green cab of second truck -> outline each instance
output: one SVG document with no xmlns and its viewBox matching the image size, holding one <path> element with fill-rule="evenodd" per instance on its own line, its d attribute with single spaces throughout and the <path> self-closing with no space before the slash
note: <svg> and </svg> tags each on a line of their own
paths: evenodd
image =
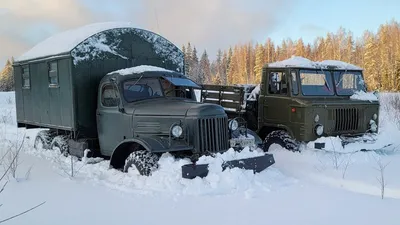
<svg viewBox="0 0 400 225">
<path fill-rule="evenodd" d="M 277 143 L 290 150 L 298 150 L 301 142 L 306 143 L 325 136 L 340 136 L 344 143 L 353 141 L 367 133 L 374 134 L 378 133 L 379 103 L 377 97 L 373 94 L 367 92 L 363 76 L 363 70 L 356 66 L 339 61 L 328 60 L 319 64 L 309 61 L 305 63 L 298 63 L 300 58 L 292 58 L 287 60 L 265 65 L 262 70 L 262 76 L 260 84 L 247 92 L 248 96 L 241 99 L 241 108 L 230 114 L 242 113 L 248 122 L 248 127 L 257 132 L 265 142 L 265 148 L 269 148 L 271 144 Z M 315 148 L 323 148 L 324 144 L 315 142 Z M 204 89 L 211 89 L 209 86 Z"/>
</svg>

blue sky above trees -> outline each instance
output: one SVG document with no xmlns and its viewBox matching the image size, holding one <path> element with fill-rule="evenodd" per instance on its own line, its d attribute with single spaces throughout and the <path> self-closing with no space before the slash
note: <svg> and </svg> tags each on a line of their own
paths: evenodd
<svg viewBox="0 0 400 225">
<path fill-rule="evenodd" d="M 193 42 L 201 53 L 205 47 L 209 53 L 210 59 L 214 58 L 218 48 L 224 49 L 232 45 L 249 41 L 264 42 L 267 37 L 278 43 L 285 38 L 297 39 L 301 37 L 306 43 L 311 42 L 318 36 L 323 36 L 328 32 L 336 32 L 340 26 L 352 32 L 356 37 L 360 37 L 365 30 L 376 31 L 380 25 L 388 22 L 392 19 L 400 20 L 399 12 L 400 2 L 395 0 L 369 0 L 368 2 L 359 0 L 348 1 L 342 0 L 330 1 L 308 0 L 252 0 L 250 5 L 248 1 L 232 0 L 186 1 L 182 0 L 55 0 L 21 0 L 17 1 L 1 1 L 0 6 L 0 67 L 4 65 L 6 59 L 12 56 L 16 57 L 40 41 L 57 32 L 93 22 L 116 21 L 130 21 L 136 23 L 138 27 L 151 30 L 164 36 L 180 46 L 188 41 Z"/>
</svg>

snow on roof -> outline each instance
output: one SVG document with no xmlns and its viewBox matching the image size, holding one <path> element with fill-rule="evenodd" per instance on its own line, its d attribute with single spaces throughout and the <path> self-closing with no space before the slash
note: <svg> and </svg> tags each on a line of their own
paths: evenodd
<svg viewBox="0 0 400 225">
<path fill-rule="evenodd" d="M 318 63 L 326 67 L 327 66 L 334 66 L 338 68 L 339 69 L 358 70 L 362 70 L 362 68 L 352 64 L 337 60 L 325 60 Z"/>
<path fill-rule="evenodd" d="M 119 73 L 121 75 L 128 75 L 138 73 L 157 71 L 160 72 L 175 72 L 170 70 L 169 70 L 159 67 L 147 65 L 139 65 L 141 66 L 132 67 L 119 70 L 108 73 L 109 74 L 115 73 Z"/>
<path fill-rule="evenodd" d="M 26 52 L 16 59 L 16 61 L 21 61 L 39 58 L 52 56 L 64 53 L 68 53 L 73 49 L 79 44 L 88 38 L 100 32 L 105 31 L 110 29 L 121 28 L 134 28 L 133 24 L 129 22 L 106 22 L 104 23 L 96 23 L 80 27 L 62 32 L 54 35 L 41 42 L 28 51 Z"/>
<path fill-rule="evenodd" d="M 271 67 L 297 67 L 312 68 L 317 66 L 317 64 L 309 59 L 297 56 L 292 56 L 291 58 L 280 61 L 275 62 L 273 63 L 269 63 L 268 66 Z"/>
<path fill-rule="evenodd" d="M 363 69 L 359 67 L 352 64 L 341 61 L 335 60 L 326 60 L 319 62 L 310 60 L 306 58 L 298 56 L 292 56 L 291 58 L 284 60 L 276 62 L 270 63 L 267 65 L 270 67 L 277 67 L 281 68 L 286 67 L 295 67 L 306 68 L 321 69 L 325 69 L 329 66 L 337 67 L 335 68 L 337 69 L 360 70 L 362 70 Z"/>
</svg>

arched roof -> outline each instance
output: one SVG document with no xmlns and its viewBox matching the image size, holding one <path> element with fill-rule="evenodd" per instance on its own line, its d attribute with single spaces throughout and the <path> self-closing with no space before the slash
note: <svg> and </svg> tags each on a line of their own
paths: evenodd
<svg viewBox="0 0 400 225">
<path fill-rule="evenodd" d="M 139 29 L 133 26 L 133 24 L 129 22 L 107 22 L 103 23 L 95 23 L 62 32 L 54 35 L 39 43 L 16 59 L 16 62 L 18 62 L 36 59 L 45 58 L 62 55 L 64 54 L 68 54 L 75 48 L 80 44 L 94 35 L 98 34 L 105 31 L 118 28 L 126 28 Z M 166 41 L 171 44 L 167 39 L 162 38 L 164 42 Z M 152 33 L 160 38 L 161 36 Z M 151 33 L 149 30 L 145 32 Z"/>
</svg>

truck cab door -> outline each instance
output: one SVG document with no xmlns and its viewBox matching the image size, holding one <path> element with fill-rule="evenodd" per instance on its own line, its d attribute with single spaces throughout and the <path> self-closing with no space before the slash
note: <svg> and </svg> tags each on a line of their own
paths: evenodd
<svg viewBox="0 0 400 225">
<path fill-rule="evenodd" d="M 267 70 L 264 84 L 265 86 L 265 95 L 262 100 L 263 106 L 263 119 L 264 123 L 271 124 L 285 124 L 290 118 L 290 108 L 288 99 L 289 95 L 288 75 L 286 70 L 278 68 L 274 69 Z"/>
<path fill-rule="evenodd" d="M 103 83 L 100 90 L 98 101 L 98 105 L 96 113 L 97 125 L 97 129 L 99 141 L 101 152 L 105 155 L 110 155 L 117 144 L 121 141 L 122 131 L 118 123 L 120 122 L 121 114 L 118 109 L 118 105 L 120 100 L 119 94 L 115 85 L 111 83 Z"/>
</svg>

